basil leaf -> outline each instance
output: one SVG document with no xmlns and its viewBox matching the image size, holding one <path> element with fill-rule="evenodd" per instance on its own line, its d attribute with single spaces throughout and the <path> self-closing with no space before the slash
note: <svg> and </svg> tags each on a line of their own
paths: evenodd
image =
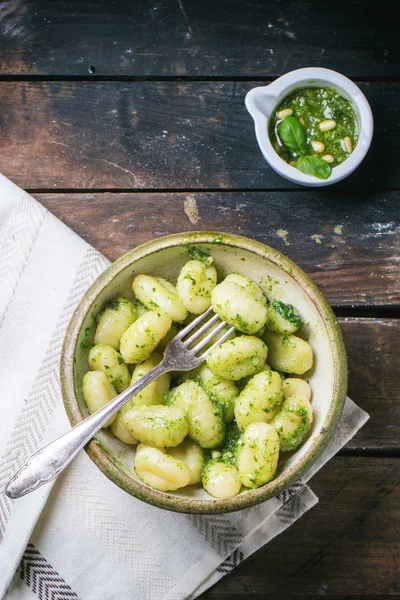
<svg viewBox="0 0 400 600">
<path fill-rule="evenodd" d="M 299 170 L 305 174 L 315 176 L 320 179 L 327 179 L 331 174 L 332 169 L 330 165 L 325 161 L 318 157 L 314 156 L 301 156 L 297 159 L 295 167 Z"/>
<path fill-rule="evenodd" d="M 293 116 L 288 116 L 278 125 L 278 134 L 284 144 L 293 152 L 300 154 L 307 152 L 307 135 L 305 127 Z"/>
</svg>

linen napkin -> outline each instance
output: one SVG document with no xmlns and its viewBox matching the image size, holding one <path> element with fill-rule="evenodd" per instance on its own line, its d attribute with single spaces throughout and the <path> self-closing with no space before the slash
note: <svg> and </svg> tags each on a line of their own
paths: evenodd
<svg viewBox="0 0 400 600">
<path fill-rule="evenodd" d="M 106 478 L 83 451 L 56 481 L 21 499 L 12 502 L 2 491 L 15 470 L 33 451 L 69 429 L 59 389 L 59 359 L 64 332 L 74 309 L 86 289 L 109 264 L 105 258 L 64 225 L 29 195 L 0 175 L 0 543 L 0 596 L 10 600 L 58 599 L 103 600 L 137 598 L 144 600 L 182 600 L 198 596 L 242 561 L 292 524 L 319 500 L 305 483 L 359 430 L 369 417 L 348 398 L 337 431 L 321 457 L 303 479 L 278 496 L 256 507 L 225 515 L 185 515 L 167 512 L 139 501 L 125 493 Z"/>
</svg>

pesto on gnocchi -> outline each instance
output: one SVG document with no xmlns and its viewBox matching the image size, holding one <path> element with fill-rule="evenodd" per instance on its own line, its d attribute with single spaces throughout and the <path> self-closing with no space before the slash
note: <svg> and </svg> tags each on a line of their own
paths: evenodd
<svg viewBox="0 0 400 600">
<path fill-rule="evenodd" d="M 100 313 L 88 353 L 88 371 L 82 379 L 82 396 L 91 415 L 161 363 L 166 346 L 181 329 L 209 307 L 236 330 L 225 342 L 210 351 L 213 340 L 205 346 L 206 362 L 189 372 L 161 375 L 130 399 L 105 426 L 121 443 L 136 446 L 132 468 L 141 482 L 161 492 L 171 492 L 190 486 L 200 486 L 216 500 L 232 497 L 245 490 L 259 487 L 273 480 L 279 467 L 280 453 L 296 450 L 305 440 L 313 424 L 312 391 L 307 377 L 314 364 L 313 349 L 306 339 L 304 320 L 296 307 L 277 298 L 271 298 L 271 290 L 239 273 L 231 273 L 218 281 L 218 266 L 210 255 L 195 247 L 189 247 L 189 260 L 183 264 L 175 282 L 148 274 L 138 274 L 132 281 L 132 295 L 117 297 Z"/>
</svg>

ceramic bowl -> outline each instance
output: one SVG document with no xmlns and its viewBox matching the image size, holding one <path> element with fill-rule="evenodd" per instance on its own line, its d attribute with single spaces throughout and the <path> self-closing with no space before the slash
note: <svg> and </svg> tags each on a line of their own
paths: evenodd
<svg viewBox="0 0 400 600">
<path fill-rule="evenodd" d="M 373 133 L 373 118 L 369 103 L 362 92 L 356 84 L 342 74 L 329 69 L 313 67 L 300 69 L 287 73 L 267 86 L 254 88 L 247 93 L 245 100 L 245 104 L 254 121 L 257 141 L 263 155 L 272 168 L 283 177 L 291 181 L 305 186 L 316 187 L 331 185 L 345 178 L 357 168 L 364 158 L 371 144 Z M 333 168 L 330 177 L 324 180 L 305 174 L 288 164 L 277 154 L 272 145 L 269 136 L 269 120 L 275 109 L 286 96 L 296 89 L 305 87 L 329 87 L 333 88 L 352 103 L 357 115 L 360 134 L 356 147 L 348 158 L 341 164 Z"/>
<path fill-rule="evenodd" d="M 82 377 L 88 369 L 88 353 L 93 340 L 97 316 L 112 299 L 121 295 L 132 299 L 131 281 L 139 273 L 161 276 L 175 282 L 182 265 L 189 259 L 188 248 L 192 243 L 211 254 L 221 278 L 234 271 L 251 278 L 261 286 L 266 293 L 285 302 L 293 303 L 298 309 L 305 323 L 304 332 L 313 348 L 315 357 L 314 369 L 307 376 L 313 391 L 314 422 L 307 440 L 295 453 L 282 453 L 276 477 L 273 481 L 255 490 L 248 490 L 233 498 L 221 500 L 213 499 L 198 485 L 175 492 L 163 493 L 150 488 L 138 480 L 133 467 L 135 448 L 119 441 L 106 429 L 101 430 L 85 449 L 93 461 L 106 476 L 127 492 L 144 501 L 162 508 L 184 513 L 217 513 L 234 511 L 255 505 L 272 497 L 290 486 L 317 460 L 338 422 L 346 395 L 347 373 L 346 355 L 339 326 L 334 314 L 318 288 L 298 266 L 277 251 L 256 241 L 235 235 L 210 232 L 195 232 L 166 236 L 142 245 L 127 253 L 105 270 L 84 295 L 73 316 L 66 332 L 61 359 L 61 384 L 65 407 L 72 427 L 89 415 L 82 394 Z"/>
</svg>

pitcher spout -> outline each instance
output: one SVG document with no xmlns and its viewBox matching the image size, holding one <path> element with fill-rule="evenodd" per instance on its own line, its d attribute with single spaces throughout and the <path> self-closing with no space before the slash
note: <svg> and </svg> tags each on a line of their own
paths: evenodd
<svg viewBox="0 0 400 600">
<path fill-rule="evenodd" d="M 278 80 L 266 86 L 258 87 L 254 88 L 248 92 L 245 98 L 245 104 L 248 111 L 256 122 L 258 116 L 269 119 L 278 102 L 279 97 Z"/>
</svg>

